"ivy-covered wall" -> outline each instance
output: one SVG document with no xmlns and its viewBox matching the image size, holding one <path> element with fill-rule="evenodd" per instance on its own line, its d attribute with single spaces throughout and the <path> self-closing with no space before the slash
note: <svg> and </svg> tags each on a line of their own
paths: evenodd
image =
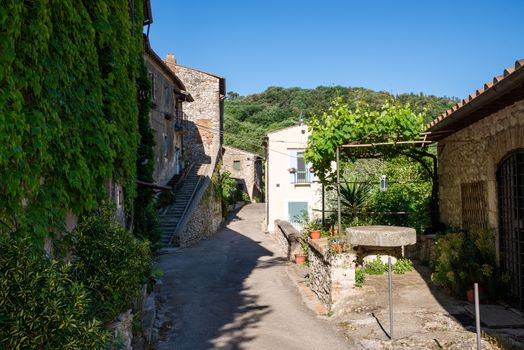
<svg viewBox="0 0 524 350">
<path fill-rule="evenodd" d="M 96 206 L 107 196 L 104 184 L 110 179 L 124 185 L 126 206 L 129 213 L 135 196 L 136 158 L 139 139 L 137 122 L 138 110 L 137 99 L 138 95 L 137 78 L 143 64 L 142 27 L 143 10 L 141 1 L 101 0 L 3 0 L 0 11 L 0 120 L 0 233 L 12 233 L 21 228 L 28 229 L 38 242 L 53 232 L 60 231 L 66 211 L 71 208 L 77 216 Z"/>
</svg>

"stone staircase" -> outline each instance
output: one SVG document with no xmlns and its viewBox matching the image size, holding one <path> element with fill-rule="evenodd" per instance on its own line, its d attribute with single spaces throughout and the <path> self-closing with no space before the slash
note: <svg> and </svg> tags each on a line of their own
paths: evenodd
<svg viewBox="0 0 524 350">
<path fill-rule="evenodd" d="M 179 246 L 178 237 L 175 236 L 179 223 L 182 219 L 191 203 L 194 194 L 200 185 L 203 175 L 199 175 L 199 171 L 198 167 L 194 167 L 183 181 L 183 183 L 175 193 L 175 201 L 168 208 L 160 218 L 160 226 L 162 234 L 160 242 L 165 245 L 172 245 Z"/>
</svg>

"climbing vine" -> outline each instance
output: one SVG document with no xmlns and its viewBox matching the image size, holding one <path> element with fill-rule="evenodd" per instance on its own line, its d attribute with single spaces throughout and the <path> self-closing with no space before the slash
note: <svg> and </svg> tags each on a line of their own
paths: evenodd
<svg viewBox="0 0 524 350">
<path fill-rule="evenodd" d="M 127 1 L 111 0 L 34 0 L 30 1 L 4 0 L 0 9 L 0 84 L 0 210 L 0 232 L 11 234 L 21 228 L 30 230 L 34 239 L 40 240 L 60 228 L 68 209 L 79 215 L 95 207 L 107 196 L 105 184 L 111 178 L 125 187 L 126 208 L 131 209 L 135 192 L 137 146 L 139 141 L 137 129 L 137 77 L 142 56 L 142 2 L 133 1 L 135 8 L 131 12 Z"/>
</svg>

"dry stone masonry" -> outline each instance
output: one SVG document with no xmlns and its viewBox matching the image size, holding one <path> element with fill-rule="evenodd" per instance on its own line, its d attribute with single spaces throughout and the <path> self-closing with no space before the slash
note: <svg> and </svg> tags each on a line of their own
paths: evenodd
<svg viewBox="0 0 524 350">
<path fill-rule="evenodd" d="M 293 225 L 286 221 L 280 220 L 275 220 L 275 228 L 274 237 L 281 247 L 286 254 L 288 259 L 292 261 L 294 258 L 294 254 L 301 252 L 301 248 L 298 239 L 300 236 L 300 232 L 295 229 Z"/>
<path fill-rule="evenodd" d="M 342 299 L 351 294 L 355 286 L 355 266 L 356 254 L 353 252 L 346 252 L 339 254 L 335 254 L 330 251 L 327 237 L 316 240 L 309 240 L 309 252 L 308 256 L 310 272 L 309 276 L 310 280 L 310 287 L 328 310 L 333 310 Z"/>
</svg>

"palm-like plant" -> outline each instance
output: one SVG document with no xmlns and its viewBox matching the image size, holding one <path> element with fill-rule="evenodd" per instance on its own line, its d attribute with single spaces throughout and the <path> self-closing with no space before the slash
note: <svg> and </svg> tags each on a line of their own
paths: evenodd
<svg viewBox="0 0 524 350">
<path fill-rule="evenodd" d="M 346 208 L 347 208 L 352 219 L 356 218 L 358 214 L 365 211 L 372 193 L 372 183 L 360 183 L 352 180 L 348 181 L 344 180 L 344 181 L 340 183 L 340 187 L 341 205 Z"/>
</svg>

